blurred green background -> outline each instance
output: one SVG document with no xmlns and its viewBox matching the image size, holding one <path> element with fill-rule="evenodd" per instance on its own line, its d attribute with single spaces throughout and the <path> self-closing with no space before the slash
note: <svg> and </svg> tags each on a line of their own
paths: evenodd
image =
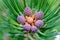
<svg viewBox="0 0 60 40">
<path fill-rule="evenodd" d="M 8 27 L 6 30 L 2 30 L 6 28 L 0 28 L 0 40 L 7 40 L 8 37 L 9 39 L 8 35 L 10 35 L 4 32 L 7 31 L 7 32 L 10 31 Z M 5 16 L 7 15 L 3 12 L 9 11 L 5 5 L 4 4 L 2 0 L 0 0 L 0 14 L 3 14 Z M 53 28 L 53 30 L 58 30 L 56 31 L 60 32 L 60 26 L 56 26 L 58 27 Z M 52 10 L 57 4 L 57 3 L 50 9 Z M 60 4 L 60 0 L 57 0 L 59 4 Z M 49 3 L 52 1 L 48 0 L 48 4 Z M 60 19 L 58 20 L 56 21 L 60 21 Z M 60 11 L 60 6 L 59 9 Z M 12 30 L 13 32 L 13 27 Z M 10 38 L 9 40 L 11 40 Z M 53 38 L 52 40 L 54 40 Z M 0 17 L 0 19 L 1 19 L 1 18 Z M 0 25 L 1 25 L 1 24 L 0 23 Z M 4 26 L 4 25 L 3 24 L 3 26 Z M 11 27 L 10 26 L 10 28 L 11 28 Z M 6 36 L 6 34 L 7 34 L 7 35 Z M 6 37 L 6 38 L 5 39 L 5 37 Z"/>
</svg>

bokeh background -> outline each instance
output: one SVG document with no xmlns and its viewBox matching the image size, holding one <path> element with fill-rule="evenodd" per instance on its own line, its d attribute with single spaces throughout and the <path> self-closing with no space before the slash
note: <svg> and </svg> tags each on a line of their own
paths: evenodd
<svg viewBox="0 0 60 40">
<path fill-rule="evenodd" d="M 12 40 L 11 37 L 13 38 L 14 36 L 12 33 L 11 37 L 7 36 L 11 34 L 8 34 L 9 31 L 11 30 L 13 32 L 13 28 L 11 26 L 9 30 L 9 27 L 5 27 L 3 28 L 3 27 L 1 27 L 1 25 L 5 26 L 5 24 L 2 24 L 0 23 L 0 40 Z M 0 14 L 2 14 L 3 16 L 6 16 L 6 14 L 4 14 L 8 12 L 9 13 L 9 11 L 8 8 L 5 5 L 2 0 L 0 0 Z M 53 30 L 56 30 L 58 34 L 60 32 L 60 26 L 54 27 Z M 54 6 L 51 8 L 51 11 L 57 5 L 57 3 L 54 4 Z M 52 0 L 48 0 L 48 3 L 52 2 Z M 60 5 L 60 0 L 57 0 Z M 21 40 L 20 38 L 14 40 L 17 40 L 20 39 Z M 56 20 L 60 22 L 60 19 L 59 20 Z M 1 20 L 1 16 L 0 16 L 0 20 Z M 14 31 L 18 31 L 14 29 Z M 55 40 L 53 38 L 51 40 Z M 60 7 L 59 7 L 59 10 L 60 10 Z M 3 17 L 2 18 L 3 19 Z M 7 20 L 7 19 L 6 20 Z M 1 22 L 1 21 L 0 21 Z M 23 36 L 22 37 L 23 37 Z M 16 37 L 17 38 L 17 37 Z"/>
</svg>

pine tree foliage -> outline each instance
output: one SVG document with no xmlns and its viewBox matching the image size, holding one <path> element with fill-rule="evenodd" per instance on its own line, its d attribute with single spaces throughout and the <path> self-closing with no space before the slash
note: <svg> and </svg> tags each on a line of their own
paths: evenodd
<svg viewBox="0 0 60 40">
<path fill-rule="evenodd" d="M 59 26 L 60 26 L 60 20 L 59 22 L 60 16 L 60 3 L 56 0 L 1 0 L 2 3 L 0 4 L 3 6 L 0 6 L 0 30 L 2 35 L 2 33 L 6 33 L 11 34 L 8 36 L 11 36 L 9 37 L 13 39 L 11 40 L 24 40 L 26 38 L 25 35 L 24 31 L 23 30 L 22 25 L 17 22 L 17 18 L 20 14 L 24 15 L 24 9 L 25 7 L 29 7 L 34 11 L 32 12 L 41 11 L 41 9 L 44 13 L 44 17 L 43 20 L 45 25 L 44 26 L 44 27 L 39 29 L 38 32 L 32 35 L 31 36 L 29 32 L 28 35 L 29 40 L 35 40 L 33 39 L 38 40 L 52 40 L 57 33 L 58 31 L 53 28 Z M 17 36 L 17 34 L 18 34 L 18 35 Z M 2 40 L 3 40 L 3 39 L 2 38 Z"/>
</svg>

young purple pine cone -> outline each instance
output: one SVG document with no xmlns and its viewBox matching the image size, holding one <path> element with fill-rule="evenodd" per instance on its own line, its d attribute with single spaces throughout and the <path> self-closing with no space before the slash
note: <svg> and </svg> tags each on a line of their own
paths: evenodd
<svg viewBox="0 0 60 40">
<path fill-rule="evenodd" d="M 43 20 L 37 20 L 35 23 L 35 25 L 39 28 L 41 28 L 44 24 Z"/>
<path fill-rule="evenodd" d="M 26 20 L 25 20 L 24 16 L 18 16 L 17 19 L 18 22 L 24 24 Z"/>
<path fill-rule="evenodd" d="M 45 14 L 41 11 L 37 12 L 35 15 L 37 20 L 38 19 L 42 19 L 44 15 Z"/>
<path fill-rule="evenodd" d="M 28 7 L 26 7 L 24 11 L 24 13 L 28 16 L 32 14 L 32 10 Z"/>
<path fill-rule="evenodd" d="M 24 31 L 30 31 L 31 25 L 27 23 L 23 26 Z"/>
<path fill-rule="evenodd" d="M 38 30 L 36 26 L 32 26 L 31 28 L 31 32 L 36 33 Z"/>
</svg>

